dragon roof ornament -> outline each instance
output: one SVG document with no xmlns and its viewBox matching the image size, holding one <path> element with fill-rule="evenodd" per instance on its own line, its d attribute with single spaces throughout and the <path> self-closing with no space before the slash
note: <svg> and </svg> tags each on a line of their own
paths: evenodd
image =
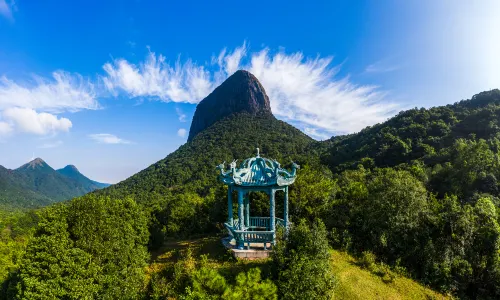
<svg viewBox="0 0 500 300">
<path fill-rule="evenodd" d="M 226 170 L 225 162 L 216 167 L 220 172 L 219 179 L 224 183 L 228 185 L 249 186 L 271 186 L 275 185 L 282 186 L 287 186 L 295 182 L 297 169 L 301 167 L 292 161 L 292 172 L 280 167 L 280 163 L 275 160 L 260 157 L 259 148 L 257 148 L 257 155 L 254 157 L 246 159 L 240 164 L 239 168 L 236 167 L 237 160 L 232 161 L 229 165 L 229 169 Z"/>
</svg>

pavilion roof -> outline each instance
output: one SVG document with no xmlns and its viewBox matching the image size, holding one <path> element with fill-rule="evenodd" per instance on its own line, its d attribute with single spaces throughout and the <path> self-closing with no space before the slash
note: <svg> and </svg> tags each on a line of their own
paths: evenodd
<svg viewBox="0 0 500 300">
<path fill-rule="evenodd" d="M 300 168 L 297 164 L 293 163 L 291 172 L 283 168 L 281 168 L 280 163 L 275 160 L 260 157 L 259 150 L 257 147 L 257 156 L 246 159 L 240 164 L 239 168 L 236 167 L 236 159 L 229 165 L 229 169 L 225 170 L 225 162 L 218 166 L 221 173 L 219 179 L 224 183 L 228 185 L 246 186 L 263 187 L 276 185 L 281 186 L 287 186 L 293 183 L 296 178 L 296 170 Z"/>
</svg>

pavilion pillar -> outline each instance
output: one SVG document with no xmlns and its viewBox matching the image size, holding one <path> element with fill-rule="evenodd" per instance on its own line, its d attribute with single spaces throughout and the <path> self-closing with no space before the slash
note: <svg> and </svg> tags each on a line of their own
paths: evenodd
<svg viewBox="0 0 500 300">
<path fill-rule="evenodd" d="M 244 219 L 245 219 L 244 214 L 244 194 L 242 190 L 238 189 L 238 215 L 239 221 L 238 219 L 240 231 L 241 230 L 244 230 L 245 226 Z"/>
<path fill-rule="evenodd" d="M 245 230 L 244 221 L 244 194 L 242 190 L 238 188 L 238 216 L 239 230 Z M 237 242 L 237 245 L 238 249 L 243 249 L 244 246 L 243 237 L 242 233 Z"/>
<path fill-rule="evenodd" d="M 244 194 L 245 212 L 245 226 L 248 228 L 250 225 L 250 216 L 249 199 L 249 194 L 247 193 Z"/>
<path fill-rule="evenodd" d="M 270 194 L 270 229 L 273 233 L 272 245 L 275 245 L 276 236 L 275 211 L 275 190 L 273 189 L 271 189 Z"/>
<path fill-rule="evenodd" d="M 228 186 L 228 222 L 230 226 L 233 226 L 233 211 L 232 194 L 232 187 L 230 186 Z"/>
<path fill-rule="evenodd" d="M 289 213 L 288 203 L 289 201 L 289 191 L 288 187 L 289 186 L 285 187 L 285 191 L 284 208 L 284 224 L 286 231 L 288 231 L 289 221 L 288 213 Z"/>
</svg>

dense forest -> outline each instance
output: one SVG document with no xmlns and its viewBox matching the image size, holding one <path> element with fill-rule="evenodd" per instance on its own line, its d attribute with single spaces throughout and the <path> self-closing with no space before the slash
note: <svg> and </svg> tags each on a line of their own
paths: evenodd
<svg viewBox="0 0 500 300">
<path fill-rule="evenodd" d="M 0 249 L 2 293 L 6 299 L 164 299 L 168 297 L 180 299 L 252 299 L 244 295 L 258 295 L 253 299 L 329 299 L 336 281 L 331 272 L 329 248 L 344 249 L 370 266 L 375 263 L 416 280 L 440 292 L 464 299 L 498 299 L 500 295 L 500 173 L 500 90 L 494 90 L 475 95 L 472 99 L 441 107 L 403 111 L 386 122 L 369 127 L 356 134 L 335 137 L 318 143 L 293 127 L 268 115 L 234 114 L 215 123 L 164 159 L 119 184 L 72 200 L 35 211 L 2 214 Z M 293 161 L 301 165 L 297 180 L 290 188 L 290 214 L 294 225 L 287 238 L 277 245 L 271 259 L 263 265 L 240 270 L 235 274 L 211 268 L 204 259 L 196 260 L 184 252 L 172 267 L 150 275 L 147 265 L 151 257 L 172 239 L 219 235 L 227 213 L 225 186 L 217 182 L 215 166 L 221 162 L 253 156 L 256 147 L 260 147 L 262 156 L 277 159 L 287 168 Z M 269 205 L 266 196 L 255 193 L 251 195 L 251 215 L 268 215 Z"/>
</svg>

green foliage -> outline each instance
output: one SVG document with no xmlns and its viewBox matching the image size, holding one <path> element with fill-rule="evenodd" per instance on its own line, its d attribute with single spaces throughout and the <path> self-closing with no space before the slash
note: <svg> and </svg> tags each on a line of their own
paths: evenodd
<svg viewBox="0 0 500 300">
<path fill-rule="evenodd" d="M 375 267 L 376 263 L 376 257 L 372 252 L 368 251 L 363 251 L 359 260 L 359 262 L 360 266 L 371 271 L 373 271 Z"/>
<path fill-rule="evenodd" d="M 331 265 L 329 249 L 325 225 L 320 221 L 315 221 L 312 226 L 308 225 L 303 219 L 297 226 L 292 227 L 286 239 L 278 243 L 274 250 L 272 255 L 276 282 L 280 298 L 287 299 L 331 299 L 334 285 L 334 280 Z"/>
<path fill-rule="evenodd" d="M 260 268 L 256 267 L 250 269 L 246 272 L 241 272 L 237 274 L 235 278 L 227 274 L 223 276 L 218 269 L 208 263 L 208 256 L 202 255 L 197 259 L 193 256 L 192 249 L 188 248 L 183 254 L 181 259 L 175 263 L 172 267 L 168 267 L 161 272 L 156 274 L 151 280 L 149 287 L 148 295 L 150 299 L 162 299 L 166 298 L 187 299 L 246 299 L 273 300 L 277 299 L 277 287 L 268 279 L 262 281 Z"/>
<path fill-rule="evenodd" d="M 22 209 L 39 207 L 40 206 L 45 206 L 54 203 L 54 200 L 33 190 L 23 179 L 19 174 L 0 166 L 0 210 L 11 211 Z"/>
<path fill-rule="evenodd" d="M 262 281 L 261 278 L 261 270 L 258 268 L 252 268 L 246 273 L 241 273 L 237 275 L 236 279 L 236 283 L 234 286 L 227 289 L 225 291 L 222 298 L 224 299 L 239 300 L 237 299 L 256 300 L 273 300 L 277 299 L 277 288 L 269 279 Z"/>
<path fill-rule="evenodd" d="M 50 299 L 57 298 L 74 299 L 91 298 L 112 299 L 136 299 L 143 287 L 144 269 L 148 256 L 145 246 L 147 242 L 147 219 L 136 203 L 130 199 L 114 200 L 104 197 L 90 196 L 75 199 L 66 205 L 57 205 L 44 210 L 34 236 L 29 243 L 17 276 L 10 281 L 10 290 L 16 292 L 15 299 Z"/>
<path fill-rule="evenodd" d="M 246 272 L 242 272 L 237 275 L 235 285 L 228 284 L 223 276 L 218 273 L 215 269 L 204 266 L 202 261 L 202 266 L 191 275 L 192 285 L 186 288 L 186 292 L 180 299 L 223 299 L 262 300 L 273 300 L 277 299 L 277 288 L 269 279 L 265 280 L 261 280 L 261 272 L 259 268 L 253 268 Z"/>
<path fill-rule="evenodd" d="M 190 142 L 183 145 L 176 151 L 144 170 L 126 180 L 102 191 L 111 195 L 128 195 L 133 196 L 139 201 L 148 201 L 151 194 L 156 192 L 164 194 L 174 189 L 179 192 L 188 191 L 195 191 L 201 196 L 205 196 L 209 188 L 218 185 L 215 168 L 219 164 L 224 161 L 228 162 L 234 159 L 244 159 L 255 155 L 255 148 L 259 147 L 263 156 L 275 158 L 282 162 L 289 162 L 293 159 L 300 163 L 309 159 L 310 153 L 305 152 L 314 141 L 297 129 L 284 122 L 276 120 L 273 116 L 267 115 L 254 116 L 247 114 L 236 114 L 218 122 L 199 134 Z"/>
<path fill-rule="evenodd" d="M 483 196 L 474 201 L 475 205 L 461 203 L 456 196 L 448 196 L 442 199 L 428 193 L 423 183 L 407 171 L 387 168 L 370 171 L 361 168 L 354 171 L 343 172 L 339 177 L 339 198 L 331 208 L 330 219 L 342 221 L 332 221 L 328 223 L 332 231 L 332 240 L 336 246 L 344 247 L 361 254 L 361 263 L 368 269 L 382 277 L 392 273 L 382 267 L 374 266 L 375 257 L 397 269 L 402 270 L 443 291 L 452 292 L 461 297 L 496 297 L 499 284 L 499 233 L 497 208 L 491 196 Z"/>
<path fill-rule="evenodd" d="M 33 233 L 33 227 L 38 223 L 38 214 L 32 211 L 28 212 L 6 212 L 0 211 L 0 299 L 3 299 L 1 295 L 7 294 L 7 292 L 9 277 L 14 276 L 18 269 L 27 244 Z"/>
<path fill-rule="evenodd" d="M 290 214 L 295 220 L 299 220 L 302 218 L 308 218 L 313 219 L 318 218 L 328 211 L 335 196 L 335 193 L 337 189 L 336 181 L 332 179 L 331 171 L 325 169 L 315 168 L 306 165 L 300 170 L 300 174 L 297 178 L 296 182 L 290 188 L 290 194 L 289 196 L 291 209 Z"/>
<path fill-rule="evenodd" d="M 255 148 L 259 146 L 261 155 L 277 159 L 284 164 L 293 161 L 303 165 L 320 163 L 316 142 L 297 129 L 267 114 L 254 116 L 242 113 L 221 120 L 197 135 L 191 142 L 185 144 L 162 160 L 124 181 L 104 190 L 95 193 L 109 195 L 113 198 L 132 197 L 139 203 L 144 204 L 145 208 L 152 215 L 150 244 L 152 248 L 160 246 L 163 239 L 162 236 L 176 237 L 184 237 L 194 234 L 216 232 L 227 217 L 227 191 L 223 185 L 218 182 L 215 167 L 222 162 L 229 162 L 236 158 L 241 160 L 255 155 Z M 263 206 L 253 205 L 252 210 L 258 209 L 266 211 L 268 207 L 262 201 Z M 317 203 L 309 203 L 309 210 Z M 319 196 L 313 201 L 322 201 Z M 328 170 L 321 171 L 328 174 Z"/>
<path fill-rule="evenodd" d="M 393 281 L 391 269 L 406 273 L 435 288 L 462 298 L 499 298 L 500 284 L 499 170 L 500 130 L 500 90 L 477 94 L 473 99 L 442 107 L 406 110 L 384 123 L 369 127 L 356 134 L 335 137 L 325 142 L 315 142 L 295 128 L 268 115 L 237 114 L 216 122 L 169 156 L 119 184 L 60 206 L 51 207 L 45 214 L 32 239 L 30 233 L 15 235 L 14 225 L 1 227 L 0 259 L 6 266 L 0 275 L 7 278 L 7 292 L 20 298 L 51 298 L 138 298 L 143 282 L 143 267 L 148 257 L 144 245 L 156 250 L 169 238 L 184 237 L 217 231 L 227 216 L 226 188 L 217 182 L 215 166 L 224 161 L 252 156 L 256 147 L 260 147 L 263 156 L 274 158 L 285 164 L 293 160 L 302 166 L 297 181 L 290 189 L 290 212 L 296 225 L 286 240 L 276 246 L 273 258 L 275 284 L 261 279 L 258 269 L 232 276 L 197 262 L 189 255 L 160 274 L 154 274 L 150 280 L 148 295 L 154 299 L 169 297 L 195 299 L 243 298 L 253 294 L 255 299 L 275 299 L 277 293 L 284 299 L 314 299 L 331 297 L 333 282 L 327 236 L 333 245 L 355 253 L 366 268 L 386 281 Z M 253 192 L 251 214 L 266 215 L 269 209 L 268 198 Z M 13 183 L 11 173 L 0 170 L 0 186 Z M 21 200 L 23 208 L 37 204 Z M 0 197 L 0 205 L 13 199 Z M 28 247 L 22 261 L 23 247 L 27 242 Z M 20 184 L 14 191 L 26 190 Z"/>
<path fill-rule="evenodd" d="M 427 164 L 433 165 L 442 161 L 443 157 L 436 153 L 451 146 L 457 138 L 468 138 L 473 134 L 476 138 L 487 139 L 497 137 L 500 126 L 500 90 L 493 90 L 476 95 L 470 100 L 462 101 L 455 104 L 427 109 L 413 109 L 401 112 L 386 122 L 365 128 L 359 133 L 346 136 L 334 137 L 327 142 L 330 146 L 330 151 L 323 156 L 323 160 L 333 171 L 342 171 L 348 169 L 353 169 L 360 164 L 366 167 L 391 167 L 417 159 L 425 160 Z"/>
<path fill-rule="evenodd" d="M 198 270 L 192 272 L 190 280 L 192 285 L 186 287 L 186 295 L 182 297 L 185 299 L 221 299 L 221 297 L 225 292 L 227 288 L 227 284 L 225 278 L 219 274 L 217 270 L 206 266 L 206 257 L 202 258 L 201 265 Z"/>
</svg>

